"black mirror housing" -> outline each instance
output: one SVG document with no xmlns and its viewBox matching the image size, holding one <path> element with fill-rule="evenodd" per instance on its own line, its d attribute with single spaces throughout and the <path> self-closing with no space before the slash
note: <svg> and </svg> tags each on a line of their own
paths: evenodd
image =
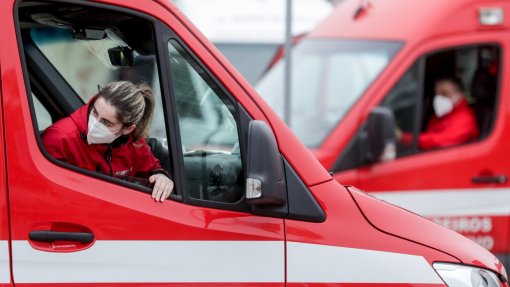
<svg viewBox="0 0 510 287">
<path fill-rule="evenodd" d="M 388 144 L 396 145 L 395 130 L 395 119 L 393 113 L 389 108 L 383 107 L 376 107 L 371 112 L 368 119 L 366 129 L 366 135 L 363 141 L 363 145 L 365 160 L 371 163 L 379 161 Z"/>
<path fill-rule="evenodd" d="M 285 173 L 283 159 L 279 151 L 275 137 L 270 127 L 264 121 L 254 120 L 249 123 L 248 134 L 247 174 L 246 191 L 246 199 L 248 204 L 253 205 L 276 206 L 281 206 L 286 204 L 287 199 L 285 179 Z"/>
</svg>

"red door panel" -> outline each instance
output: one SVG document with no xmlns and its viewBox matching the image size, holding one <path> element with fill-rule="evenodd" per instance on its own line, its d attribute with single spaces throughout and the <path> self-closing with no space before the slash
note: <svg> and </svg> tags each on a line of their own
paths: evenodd
<svg viewBox="0 0 510 287">
<path fill-rule="evenodd" d="M 132 285 L 163 284 L 216 285 L 283 286 L 285 278 L 283 220 L 242 213 L 191 206 L 172 201 L 157 203 L 147 194 L 55 165 L 43 156 L 38 146 L 32 122 L 12 16 L 2 17 L 2 51 L 1 56 L 6 148 L 0 150 L 0 156 L 6 158 L 7 180 L 9 188 L 9 200 L 14 282 L 24 286 L 46 283 L 115 285 L 126 282 Z M 1 12 L 13 10 L 12 1 L 2 1 Z M 159 17 L 169 13 L 150 0 L 146 6 L 157 7 Z M 0 228 L 4 237 L 7 216 L 2 216 Z M 6 212 L 6 203 L 0 200 L 0 212 Z M 149 9 L 142 4 L 137 3 L 140 12 Z M 4 174 L 0 166 L 0 185 Z"/>
<path fill-rule="evenodd" d="M 505 96 L 508 92 L 508 84 L 504 77 L 509 61 L 505 56 L 508 46 L 506 42 L 501 41 L 507 35 L 495 33 L 486 37 L 474 34 L 469 36 L 454 38 L 445 38 L 422 45 L 421 49 L 412 59 L 416 59 L 428 53 L 469 45 L 480 45 L 480 43 L 496 43 L 501 49 L 502 64 L 500 68 L 501 78 L 495 113 L 494 125 L 488 137 L 475 142 L 433 151 L 428 151 L 387 162 L 359 168 L 360 187 L 385 200 L 437 221 L 475 240 L 491 251 L 498 254 L 510 252 L 509 238 L 510 212 L 508 205 L 510 201 L 510 182 L 506 180 L 484 182 L 484 179 L 504 179 L 510 177 L 510 167 L 507 163 L 509 146 L 507 138 L 510 130 L 508 123 L 510 119 L 509 98 Z"/>
<path fill-rule="evenodd" d="M 5 161 L 3 125 L 3 114 L 0 108 L 0 131 L 0 152 L 0 286 L 11 286 L 10 249 L 9 241 L 8 206 L 8 192 L 6 182 Z M 2 77 L 0 73 L 0 99 L 2 99 Z M 1 58 L 0 61 L 0 72 L 1 68 Z"/>
</svg>

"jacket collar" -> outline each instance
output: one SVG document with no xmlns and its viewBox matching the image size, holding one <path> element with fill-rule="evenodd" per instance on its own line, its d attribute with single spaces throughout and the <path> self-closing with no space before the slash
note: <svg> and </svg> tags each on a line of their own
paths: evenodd
<svg viewBox="0 0 510 287">
<path fill-rule="evenodd" d="M 97 95 L 89 99 L 88 103 L 83 106 L 79 108 L 71 114 L 71 118 L 75 124 L 79 132 L 83 139 L 83 135 L 85 135 L 85 141 L 88 130 L 88 120 L 90 108 L 93 104 L 97 98 Z"/>
<path fill-rule="evenodd" d="M 461 110 L 467 107 L 468 105 L 467 99 L 463 98 L 457 103 L 456 103 L 453 109 L 449 114 L 451 114 L 458 110 Z"/>
</svg>

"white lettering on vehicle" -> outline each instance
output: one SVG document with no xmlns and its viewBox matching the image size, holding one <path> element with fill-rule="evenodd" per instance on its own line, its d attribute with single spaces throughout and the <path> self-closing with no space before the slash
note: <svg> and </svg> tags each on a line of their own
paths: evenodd
<svg viewBox="0 0 510 287">
<path fill-rule="evenodd" d="M 439 224 L 440 224 L 448 228 L 463 234 L 470 233 L 489 233 L 493 228 L 492 219 L 489 217 L 460 217 L 456 218 L 440 217 L 435 217 L 431 219 Z"/>
<path fill-rule="evenodd" d="M 468 238 L 477 243 L 483 247 L 491 251 L 494 246 L 494 239 L 492 236 L 486 235 L 482 235 L 484 236 L 465 236 Z"/>
<path fill-rule="evenodd" d="M 431 220 L 446 227 L 462 234 L 473 241 L 477 243 L 488 250 L 492 250 L 494 247 L 494 238 L 489 234 L 493 229 L 493 225 L 491 217 L 456 217 L 452 218 L 444 217 L 436 217 Z"/>
<path fill-rule="evenodd" d="M 500 228 L 499 224 L 495 223 L 491 217 L 504 217 L 509 221 L 510 213 L 510 188 L 473 188 L 471 189 L 454 189 L 414 190 L 391 192 L 370 192 L 370 194 L 383 200 L 414 212 L 420 215 L 430 218 L 437 223 L 460 233 L 476 242 L 490 251 L 497 245 L 506 244 L 506 237 L 495 237 L 495 234 L 506 234 L 506 232 L 494 232 Z"/>
</svg>

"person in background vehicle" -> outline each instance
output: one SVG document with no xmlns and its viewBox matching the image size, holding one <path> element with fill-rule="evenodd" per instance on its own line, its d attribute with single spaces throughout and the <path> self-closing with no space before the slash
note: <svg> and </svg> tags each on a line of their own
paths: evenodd
<svg viewBox="0 0 510 287">
<path fill-rule="evenodd" d="M 60 120 L 45 130 L 42 135 L 44 146 L 51 156 L 61 161 L 89 170 L 107 174 L 118 178 L 137 177 L 146 178 L 153 186 L 152 198 L 157 201 L 163 201 L 170 196 L 174 185 L 165 170 L 161 168 L 159 161 L 155 158 L 146 142 L 149 133 L 151 120 L 154 107 L 154 100 L 151 89 L 147 84 L 136 85 L 127 81 L 109 82 L 104 88 L 85 105 L 74 112 L 68 117 Z"/>
<path fill-rule="evenodd" d="M 426 130 L 419 135 L 418 140 L 418 144 L 419 148 L 424 150 L 449 146 L 460 144 L 475 139 L 479 136 L 479 129 L 477 125 L 475 114 L 469 106 L 465 98 L 463 85 L 459 79 L 451 77 L 444 77 L 435 81 L 435 95 L 433 102 L 434 115 L 428 123 Z M 413 141 L 413 133 L 403 133 L 398 128 L 395 135 L 402 145 L 410 145 Z"/>
</svg>

